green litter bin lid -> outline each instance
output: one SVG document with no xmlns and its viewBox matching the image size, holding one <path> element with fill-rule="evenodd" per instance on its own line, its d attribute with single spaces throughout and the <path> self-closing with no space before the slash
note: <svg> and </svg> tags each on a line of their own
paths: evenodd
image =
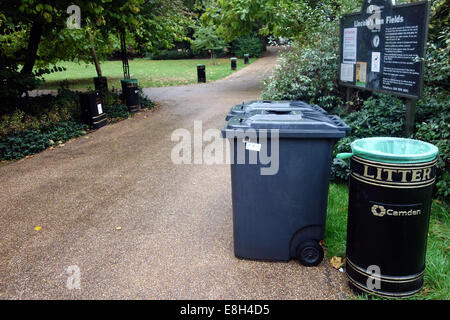
<svg viewBox="0 0 450 320">
<path fill-rule="evenodd" d="M 124 82 L 137 83 L 137 79 L 122 79 L 121 82 Z"/>
<path fill-rule="evenodd" d="M 351 144 L 353 154 L 365 159 L 374 161 L 390 163 L 417 163 L 433 161 L 436 158 L 439 151 L 437 147 L 429 143 L 417 140 L 403 138 L 385 137 L 375 137 L 373 138 L 367 138 L 356 140 Z"/>
</svg>

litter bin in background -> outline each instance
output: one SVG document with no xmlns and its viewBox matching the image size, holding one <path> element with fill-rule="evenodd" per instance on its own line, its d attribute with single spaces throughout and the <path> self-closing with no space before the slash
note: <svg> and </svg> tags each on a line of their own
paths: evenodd
<svg viewBox="0 0 450 320">
<path fill-rule="evenodd" d="M 102 99 L 99 91 L 96 91 L 92 93 L 79 93 L 79 101 L 81 106 L 83 122 L 89 125 L 93 129 L 98 129 L 106 125 L 106 115 L 103 111 Z"/>
<path fill-rule="evenodd" d="M 244 64 L 249 64 L 249 54 L 244 54 Z"/>
<path fill-rule="evenodd" d="M 197 67 L 198 84 L 199 83 L 206 83 L 206 78 L 205 65 L 201 64 L 198 64 Z"/>
<path fill-rule="evenodd" d="M 417 140 L 386 137 L 358 139 L 351 144 L 353 153 L 337 155 L 341 158 L 351 157 L 350 170 L 348 218 L 346 256 L 346 270 L 350 286 L 357 292 L 364 292 L 386 297 L 408 297 L 420 291 L 423 285 L 428 228 L 431 206 L 433 185 L 435 181 L 438 149 L 434 145 Z"/>
<path fill-rule="evenodd" d="M 138 84 L 137 79 L 123 79 L 125 80 L 121 80 L 122 92 L 125 105 L 128 107 L 129 111 L 134 112 L 138 111 L 140 107 L 139 96 Z"/>
<path fill-rule="evenodd" d="M 230 59 L 231 63 L 231 70 L 236 70 L 237 68 L 237 58 L 234 57 Z"/>
<path fill-rule="evenodd" d="M 292 111 L 282 114 L 270 113 L 241 115 L 231 118 L 222 132 L 223 137 L 228 138 L 232 144 L 231 172 L 233 215 L 234 254 L 238 258 L 275 261 L 287 261 L 294 257 L 307 266 L 316 266 L 323 260 L 323 250 L 319 242 L 324 237 L 329 179 L 333 145 L 341 138 L 345 136 L 345 130 L 341 130 L 342 120 L 330 117 L 319 112 L 307 115 L 300 111 Z M 262 134 L 264 130 L 278 129 L 278 169 L 275 174 L 263 175 L 260 169 L 270 167 L 276 156 L 272 148 L 274 134 L 269 132 L 266 140 Z M 270 164 L 261 160 L 260 152 L 270 153 L 272 159 Z M 238 163 L 238 156 L 241 151 L 245 156 L 244 163 Z M 252 128 L 257 135 L 251 139 L 246 135 Z M 253 165 L 249 160 L 254 157 L 258 159 Z"/>
</svg>

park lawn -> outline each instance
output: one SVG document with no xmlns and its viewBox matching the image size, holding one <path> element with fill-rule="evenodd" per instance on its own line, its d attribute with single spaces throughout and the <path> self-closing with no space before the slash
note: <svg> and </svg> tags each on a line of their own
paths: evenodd
<svg viewBox="0 0 450 320">
<path fill-rule="evenodd" d="M 425 278 L 423 290 L 418 294 L 408 299 L 433 299 L 446 300 L 450 299 L 450 263 L 449 259 L 450 239 L 450 219 L 449 214 L 450 206 L 438 200 L 433 200 L 430 218 L 429 233 L 427 246 Z M 326 249 L 326 253 L 329 258 L 336 256 L 345 257 L 346 238 L 348 199 L 348 185 L 331 183 L 329 191 L 326 232 L 324 242 Z"/>
<path fill-rule="evenodd" d="M 211 59 L 158 60 L 136 59 L 129 61 L 130 71 L 130 77 L 138 79 L 139 87 L 156 87 L 180 85 L 197 83 L 197 64 L 205 64 L 206 68 L 206 77 L 208 82 L 224 78 L 234 72 L 231 68 L 230 59 L 226 58 L 215 59 L 214 66 Z M 68 70 L 45 75 L 45 82 L 39 89 L 57 89 L 63 80 L 68 80 L 70 89 L 93 89 L 94 86 L 92 78 L 97 76 L 94 65 L 74 62 L 62 62 L 56 65 L 64 67 Z M 123 79 L 122 61 L 105 61 L 101 63 L 103 75 L 107 77 L 109 88 L 121 88 L 120 80 Z M 243 59 L 238 59 L 237 71 L 245 67 Z M 249 62 L 254 62 L 256 58 L 251 58 Z"/>
</svg>

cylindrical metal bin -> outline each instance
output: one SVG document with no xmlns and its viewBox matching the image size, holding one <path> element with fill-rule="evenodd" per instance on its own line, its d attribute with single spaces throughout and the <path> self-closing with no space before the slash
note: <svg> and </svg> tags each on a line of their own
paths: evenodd
<svg viewBox="0 0 450 320">
<path fill-rule="evenodd" d="M 244 64 L 248 64 L 249 62 L 249 54 L 244 54 Z"/>
<path fill-rule="evenodd" d="M 125 80 L 121 80 L 122 90 L 123 97 L 125 105 L 129 108 L 129 111 L 134 112 L 138 111 L 140 107 L 139 96 L 139 92 L 137 79 L 123 79 Z"/>
<path fill-rule="evenodd" d="M 201 64 L 198 64 L 197 67 L 198 84 L 199 83 L 206 83 L 206 76 L 205 65 Z"/>
<path fill-rule="evenodd" d="M 79 98 L 82 114 L 83 121 L 87 124 L 93 129 L 98 129 L 106 125 L 106 115 L 103 111 L 102 99 L 99 91 L 96 91 L 92 93 L 80 93 Z"/>
<path fill-rule="evenodd" d="M 236 70 L 237 68 L 237 58 L 233 57 L 232 59 L 231 57 L 231 68 L 232 70 Z"/>
<path fill-rule="evenodd" d="M 412 139 L 392 138 L 368 138 L 358 140 L 352 143 L 353 154 L 350 165 L 349 199 L 346 256 L 346 270 L 350 286 L 355 292 L 364 292 L 386 297 L 406 297 L 418 293 L 423 285 L 427 239 L 433 185 L 435 181 L 437 148 L 430 144 Z"/>
</svg>

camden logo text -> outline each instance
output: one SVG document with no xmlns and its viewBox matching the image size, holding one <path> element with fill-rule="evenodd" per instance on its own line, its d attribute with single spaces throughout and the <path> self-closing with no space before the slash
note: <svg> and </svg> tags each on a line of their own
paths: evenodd
<svg viewBox="0 0 450 320">
<path fill-rule="evenodd" d="M 413 216 L 417 216 L 422 214 L 421 204 L 408 205 L 397 205 L 381 204 L 373 203 L 371 209 L 371 213 L 375 216 L 379 217 L 390 216 L 398 217 Z"/>
</svg>

